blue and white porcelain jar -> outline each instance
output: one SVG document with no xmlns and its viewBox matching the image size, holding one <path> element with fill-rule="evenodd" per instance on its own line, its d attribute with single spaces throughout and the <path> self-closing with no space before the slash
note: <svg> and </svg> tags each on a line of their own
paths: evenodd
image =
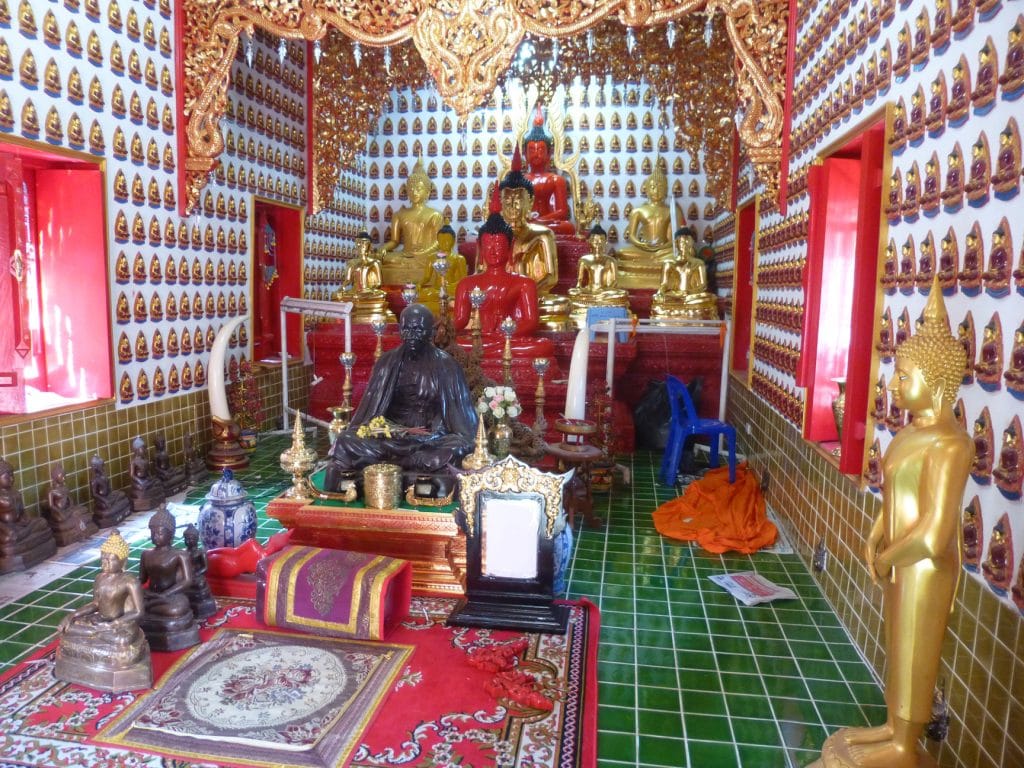
<svg viewBox="0 0 1024 768">
<path fill-rule="evenodd" d="M 236 547 L 255 536 L 257 523 L 256 509 L 239 481 L 234 478 L 232 470 L 225 468 L 221 479 L 213 484 L 202 505 L 198 517 L 198 525 L 203 543 L 208 550 L 223 547 Z"/>
</svg>

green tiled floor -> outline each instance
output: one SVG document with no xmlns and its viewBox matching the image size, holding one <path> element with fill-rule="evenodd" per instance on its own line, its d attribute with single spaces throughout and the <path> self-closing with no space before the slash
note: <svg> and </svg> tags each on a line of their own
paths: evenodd
<svg viewBox="0 0 1024 768">
<path fill-rule="evenodd" d="M 658 457 L 640 453 L 632 459 L 633 488 L 596 498 L 599 514 L 608 520 L 606 528 L 579 530 L 568 583 L 569 597 L 587 597 L 600 606 L 602 624 L 599 669 L 599 768 L 780 768 L 806 765 L 816 758 L 824 737 L 837 727 L 882 722 L 886 716 L 881 692 L 798 556 L 761 553 L 751 556 L 709 554 L 697 547 L 663 538 L 653 528 L 650 511 L 676 493 L 655 483 Z M 46 586 L 0 608 L 0 672 L 49 640 L 65 611 L 87 602 L 99 563 L 95 560 L 51 581 Z M 706 578 L 712 574 L 753 569 L 798 593 L 799 600 L 745 608 Z M 263 440 L 250 468 L 238 474 L 260 510 L 287 485 L 276 462 L 288 440 L 285 436 Z M 262 539 L 279 530 L 277 523 L 261 516 L 258 535 Z M 136 537 L 129 566 L 134 570 L 145 541 Z M 205 488 L 189 492 L 186 503 L 200 503 Z"/>
</svg>

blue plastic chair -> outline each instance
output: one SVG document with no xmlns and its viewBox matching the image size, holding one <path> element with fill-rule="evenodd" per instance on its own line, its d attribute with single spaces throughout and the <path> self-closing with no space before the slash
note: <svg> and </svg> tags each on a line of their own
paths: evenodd
<svg viewBox="0 0 1024 768">
<path fill-rule="evenodd" d="M 671 420 L 668 438 L 658 478 L 666 485 L 674 485 L 677 477 L 684 447 L 688 438 L 695 436 L 707 436 L 710 442 L 710 461 L 712 467 L 719 467 L 719 436 L 725 435 L 728 446 L 729 481 L 734 484 L 736 475 L 736 432 L 734 427 L 720 420 L 699 417 L 686 385 L 675 376 L 669 375 L 666 380 L 671 412 Z"/>
</svg>

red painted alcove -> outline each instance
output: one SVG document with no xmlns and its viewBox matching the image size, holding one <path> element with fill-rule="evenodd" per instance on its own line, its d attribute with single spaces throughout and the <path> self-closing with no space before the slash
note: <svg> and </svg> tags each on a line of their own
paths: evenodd
<svg viewBox="0 0 1024 768">
<path fill-rule="evenodd" d="M 753 276 L 754 254 L 754 240 L 757 217 L 756 202 L 751 202 L 736 210 L 736 245 L 734 270 L 733 315 L 732 370 L 738 372 L 747 372 L 749 365 L 749 354 L 751 334 Z"/>
<path fill-rule="evenodd" d="M 280 330 L 280 304 L 283 297 L 302 298 L 302 247 L 304 214 L 302 209 L 257 199 L 254 208 L 255 217 L 253 287 L 253 357 L 256 361 L 279 362 L 281 349 Z M 302 318 L 296 314 L 289 314 L 286 319 L 287 327 L 287 347 L 290 358 L 302 357 Z M 276 244 L 272 252 L 267 249 L 268 237 L 268 224 L 273 233 Z"/>
<path fill-rule="evenodd" d="M 880 226 L 882 168 L 884 160 L 884 121 L 878 121 L 809 170 L 808 184 L 810 201 L 807 264 L 804 274 L 805 309 L 801 358 L 796 384 L 806 387 L 803 437 L 816 442 L 835 442 L 838 438 L 832 406 L 839 389 L 833 379 L 845 376 L 846 389 L 840 459 L 840 471 L 858 475 L 862 471 L 871 367 Z"/>
</svg>

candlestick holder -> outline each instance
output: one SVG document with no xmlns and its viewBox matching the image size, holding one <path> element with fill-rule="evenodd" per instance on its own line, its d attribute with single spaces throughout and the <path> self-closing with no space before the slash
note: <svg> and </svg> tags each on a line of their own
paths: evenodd
<svg viewBox="0 0 1024 768">
<path fill-rule="evenodd" d="M 312 470 L 315 465 L 317 458 L 316 452 L 306 446 L 302 424 L 301 412 L 297 412 L 293 428 L 293 438 L 291 446 L 280 455 L 280 466 L 284 471 L 292 476 L 292 487 L 283 494 L 284 498 L 299 500 L 309 500 L 313 494 L 307 478 L 308 473 Z"/>
<path fill-rule="evenodd" d="M 472 309 L 471 326 L 473 345 L 473 352 L 475 360 L 479 362 L 482 357 L 482 343 L 480 311 L 486 300 L 486 294 L 478 285 L 470 291 L 469 298 Z"/>
<path fill-rule="evenodd" d="M 511 338 L 516 328 L 516 324 L 512 317 L 506 317 L 500 325 L 500 329 L 505 337 L 505 342 L 503 354 L 503 372 L 505 385 L 512 386 L 512 359 Z"/>
<path fill-rule="evenodd" d="M 439 282 L 439 321 L 441 325 L 444 325 L 447 315 L 447 290 L 446 275 L 450 265 L 446 253 L 442 251 L 437 253 L 437 258 L 433 261 L 432 266 L 438 276 Z"/>
<path fill-rule="evenodd" d="M 544 415 L 545 397 L 544 378 L 547 370 L 550 364 L 550 359 L 543 357 L 533 360 L 533 367 L 538 376 L 538 380 L 535 395 L 535 418 L 533 427 L 534 431 L 543 437 L 547 429 L 547 423 Z"/>
<path fill-rule="evenodd" d="M 345 374 L 342 391 L 343 397 L 342 407 L 347 408 L 350 414 L 352 410 L 351 404 L 352 382 L 352 371 L 355 360 L 355 355 L 351 352 L 345 352 L 340 355 L 339 359 L 345 369 Z"/>
<path fill-rule="evenodd" d="M 403 300 L 407 306 L 414 304 L 418 298 L 418 291 L 415 285 L 408 284 L 403 290 L 401 294 Z"/>
<path fill-rule="evenodd" d="M 382 318 L 378 316 L 371 319 L 370 324 L 372 330 L 376 337 L 376 342 L 373 359 L 375 363 L 379 359 L 382 353 L 382 337 L 386 327 L 386 321 Z"/>
</svg>

